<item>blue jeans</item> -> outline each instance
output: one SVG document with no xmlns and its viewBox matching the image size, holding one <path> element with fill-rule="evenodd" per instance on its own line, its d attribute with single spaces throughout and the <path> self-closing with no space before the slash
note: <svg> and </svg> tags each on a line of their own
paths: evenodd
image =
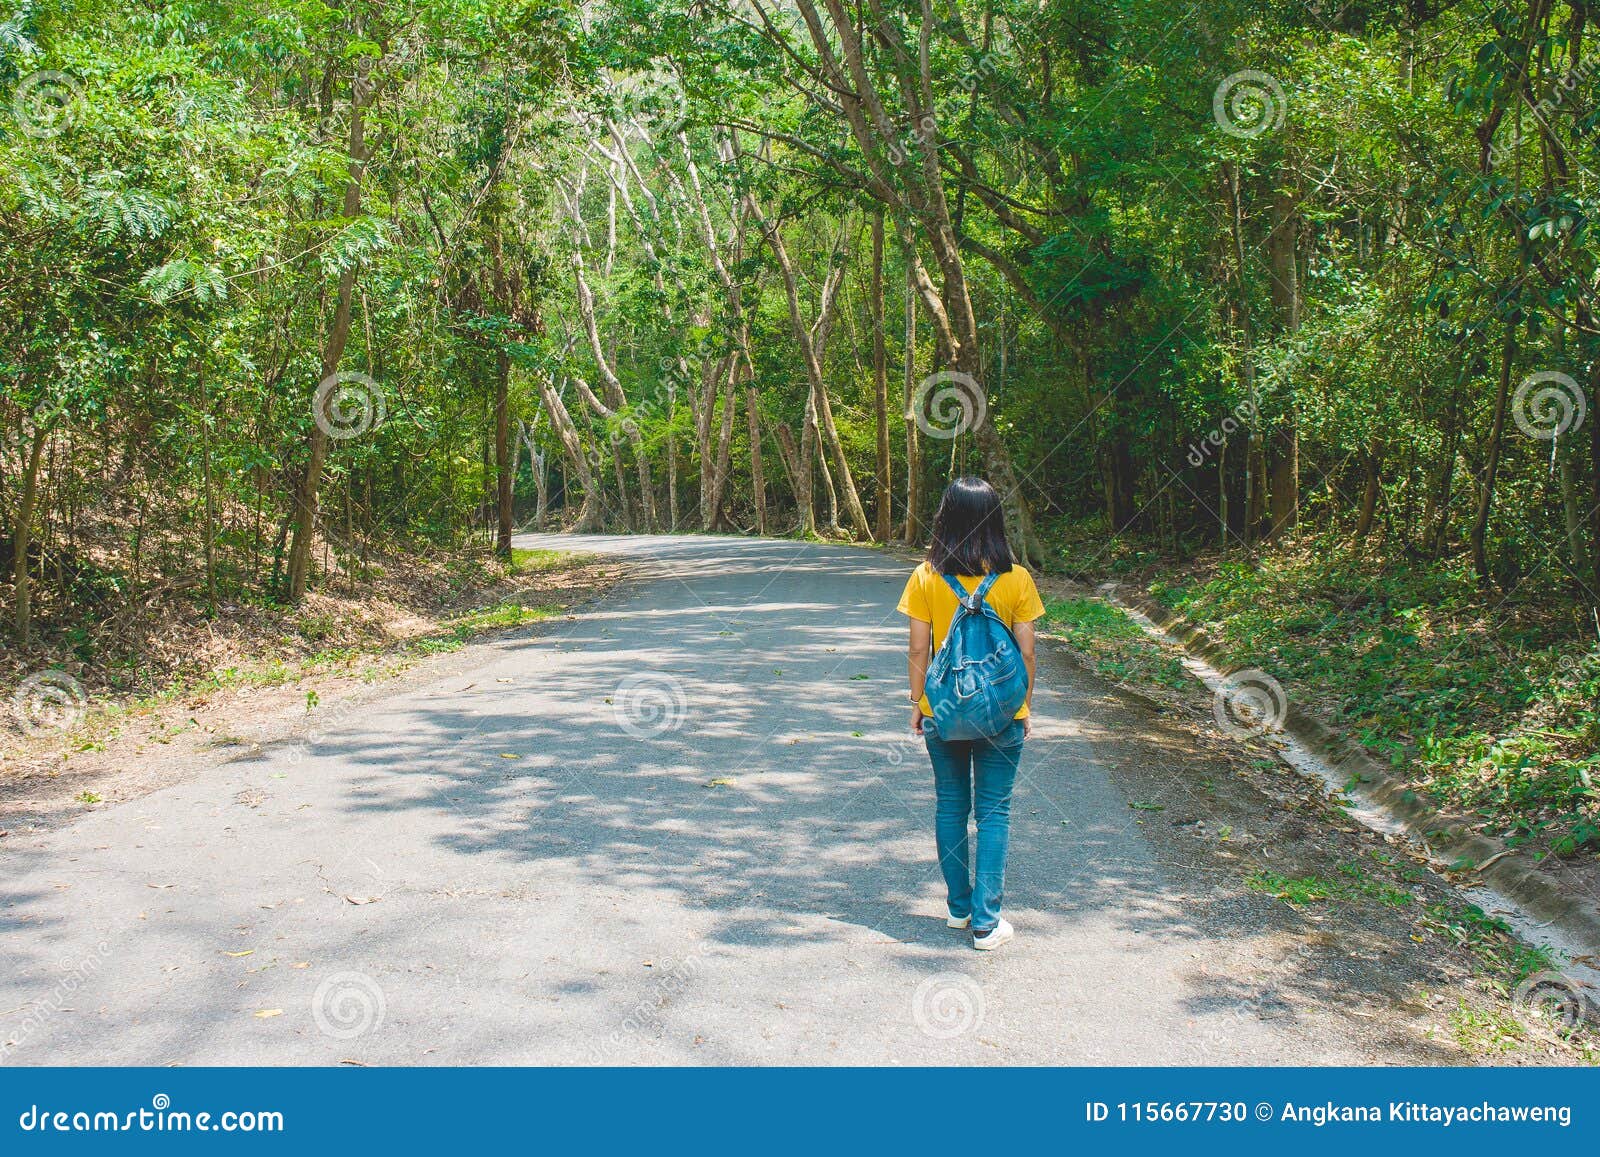
<svg viewBox="0 0 1600 1157">
<path fill-rule="evenodd" d="M 924 718 L 924 736 L 934 774 L 936 793 L 936 842 L 941 870 L 947 886 L 949 913 L 958 919 L 970 915 L 974 932 L 987 932 L 996 926 L 1000 917 L 1009 834 L 1011 799 L 1024 739 L 1022 722 L 1015 721 L 994 738 L 965 741 L 944 741 L 937 736 L 934 719 Z M 969 857 L 968 817 L 976 812 L 977 848 L 975 877 Z"/>
</svg>

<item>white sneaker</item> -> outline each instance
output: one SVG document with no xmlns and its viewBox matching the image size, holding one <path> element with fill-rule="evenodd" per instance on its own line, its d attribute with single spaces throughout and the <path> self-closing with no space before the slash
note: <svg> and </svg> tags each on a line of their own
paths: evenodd
<svg viewBox="0 0 1600 1157">
<path fill-rule="evenodd" d="M 971 920 L 970 916 L 959 918 L 947 914 L 947 927 L 953 929 L 965 929 L 969 927 Z"/>
<path fill-rule="evenodd" d="M 1014 927 L 1002 917 L 995 928 L 984 934 L 974 936 L 973 945 L 976 950 L 992 950 L 1010 941 L 1014 936 Z"/>
</svg>

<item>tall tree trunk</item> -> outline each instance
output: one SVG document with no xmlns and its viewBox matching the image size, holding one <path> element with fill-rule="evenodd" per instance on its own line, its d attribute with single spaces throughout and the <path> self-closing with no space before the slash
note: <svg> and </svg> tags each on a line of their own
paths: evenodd
<svg viewBox="0 0 1600 1157">
<path fill-rule="evenodd" d="M 1269 255 L 1271 294 L 1281 334 L 1293 335 L 1300 327 L 1301 303 L 1298 270 L 1298 240 L 1299 228 L 1298 197 L 1293 189 L 1285 187 L 1274 190 L 1271 208 L 1272 220 L 1267 246 Z M 1292 383 L 1287 383 L 1282 400 L 1284 411 L 1270 428 L 1266 447 L 1269 476 L 1269 496 L 1270 534 L 1275 536 L 1297 524 L 1299 509 L 1299 444 Z"/>
<path fill-rule="evenodd" d="M 321 388 L 337 371 L 350 335 L 356 269 L 353 264 L 339 274 L 334 315 L 322 352 L 320 381 L 313 397 L 313 407 L 320 407 L 307 438 L 307 461 L 293 503 L 293 530 L 287 566 L 288 598 L 297 603 L 306 592 L 311 568 L 312 544 L 316 531 L 319 495 L 328 448 L 327 426 L 331 423 L 328 409 L 337 391 Z M 364 132 L 364 112 L 374 93 L 364 60 L 352 84 L 350 101 L 351 115 L 347 151 L 349 175 L 344 189 L 343 216 L 346 220 L 360 216 L 362 203 L 362 181 L 368 154 Z"/>
<path fill-rule="evenodd" d="M 1240 170 L 1236 163 L 1226 161 L 1221 168 L 1225 202 L 1228 208 L 1233 249 L 1233 268 L 1236 296 L 1234 312 L 1241 339 L 1241 389 L 1252 408 L 1252 416 L 1247 432 L 1244 467 L 1244 536 L 1247 543 L 1270 528 L 1266 486 L 1266 453 L 1259 427 L 1259 405 L 1254 332 L 1249 303 Z"/>
<path fill-rule="evenodd" d="M 540 394 L 545 412 L 549 415 L 572 472 L 576 475 L 583 492 L 583 498 L 574 530 L 581 533 L 603 529 L 603 511 L 600 484 L 588 458 L 579 432 L 552 381 L 542 373 L 535 373 L 533 379 Z M 564 487 L 564 502 L 571 500 Z"/>
<path fill-rule="evenodd" d="M 1126 435 L 1114 430 L 1105 449 L 1106 501 L 1113 533 L 1121 533 L 1130 529 L 1137 518 L 1136 481 L 1132 450 Z"/>
<path fill-rule="evenodd" d="M 676 533 L 678 526 L 678 458 L 675 428 L 675 392 L 669 392 L 668 399 L 667 428 L 665 447 L 667 462 L 667 528 L 669 532 Z"/>
<path fill-rule="evenodd" d="M 1593 569 L 1592 582 L 1596 589 L 1600 589 L 1600 413 L 1590 413 L 1588 422 L 1589 432 L 1589 474 L 1592 489 L 1589 498 L 1590 547 L 1589 560 Z M 1600 339 L 1582 338 L 1590 368 L 1587 396 L 1591 407 L 1600 408 Z M 1593 328 L 1594 318 L 1592 311 L 1580 302 L 1575 312 L 1579 323 L 1587 328 Z"/>
<path fill-rule="evenodd" d="M 883 268 L 884 260 L 884 216 L 881 208 L 872 216 L 872 264 L 870 290 L 870 305 L 873 328 L 873 361 L 876 443 L 876 516 L 875 537 L 878 542 L 888 542 L 892 532 L 892 488 L 890 435 L 888 417 L 888 385 L 884 306 Z"/>
<path fill-rule="evenodd" d="M 497 351 L 495 407 L 495 444 L 494 448 L 497 485 L 497 553 L 504 558 L 511 558 L 511 540 L 513 528 L 513 508 L 515 465 L 511 452 L 509 387 L 510 361 L 506 352 L 502 349 Z"/>
<path fill-rule="evenodd" d="M 723 400 L 711 491 L 709 516 L 712 529 L 722 530 L 731 529 L 733 525 L 726 515 L 725 506 L 728 494 L 728 483 L 731 476 L 731 448 L 738 393 L 738 377 L 741 366 L 737 357 L 729 361 Z"/>
<path fill-rule="evenodd" d="M 32 543 L 32 526 L 37 501 L 38 485 L 45 449 L 53 424 L 42 423 L 34 430 L 25 465 L 13 536 L 13 579 L 16 604 L 14 611 L 15 631 L 19 644 L 26 645 L 30 642 L 32 625 L 31 576 L 28 567 L 28 556 Z"/>
<path fill-rule="evenodd" d="M 548 462 L 535 440 L 538 426 L 538 414 L 532 425 L 519 421 L 518 430 L 519 439 L 526 448 L 530 459 L 530 470 L 536 490 L 536 508 L 533 527 L 538 531 L 544 531 L 548 512 L 549 489 Z"/>
<path fill-rule="evenodd" d="M 617 420 L 632 449 L 638 475 L 641 530 L 647 533 L 653 531 L 657 522 L 655 510 L 651 468 L 640 430 L 632 417 L 621 413 L 627 406 L 627 400 L 620 381 L 604 351 L 599 335 L 594 298 L 586 279 L 581 251 L 575 251 L 573 259 L 578 309 L 590 350 L 597 366 L 605 398 L 604 406 L 595 400 L 585 384 L 578 383 L 586 401 L 606 418 Z"/>
<path fill-rule="evenodd" d="M 1423 521 L 1423 552 L 1435 560 L 1443 554 L 1450 526 L 1450 509 L 1454 496 L 1454 476 L 1460 448 L 1460 396 L 1462 384 L 1468 372 L 1469 362 L 1464 362 L 1460 376 L 1452 386 L 1446 402 L 1443 428 L 1441 432 L 1441 458 L 1438 481 L 1434 493 L 1428 497 L 1432 513 L 1425 509 Z"/>
<path fill-rule="evenodd" d="M 753 380 L 753 370 L 748 363 L 748 359 L 744 359 L 746 370 L 745 399 L 751 460 L 752 493 L 755 512 L 757 534 L 768 535 L 768 526 L 762 445 L 762 435 L 758 407 L 758 395 Z"/>
<path fill-rule="evenodd" d="M 803 538 L 815 536 L 814 503 L 809 465 L 796 443 L 792 432 L 786 423 L 780 422 L 773 428 L 780 455 L 796 505 L 797 523 L 796 533 Z"/>
<path fill-rule="evenodd" d="M 1380 437 L 1374 437 L 1365 456 L 1363 495 L 1354 537 L 1357 544 L 1365 543 L 1372 528 L 1381 491 L 1381 470 L 1386 451 L 1386 445 Z"/>
<path fill-rule="evenodd" d="M 629 492 L 621 444 L 619 439 L 613 434 L 609 441 L 613 469 L 618 496 L 618 503 L 625 530 L 629 533 L 641 533 L 641 528 L 636 518 L 636 509 Z"/>
<path fill-rule="evenodd" d="M 719 411 L 717 401 L 725 392 L 726 384 L 735 373 L 739 352 L 733 349 L 716 361 L 706 360 L 701 361 L 701 380 L 694 410 L 697 447 L 701 466 L 699 481 L 699 523 L 702 531 L 716 530 L 727 463 L 721 452 L 720 430 L 729 422 L 718 423 L 718 413 L 726 414 L 726 407 Z"/>
<path fill-rule="evenodd" d="M 1479 494 L 1479 502 L 1471 536 L 1471 546 L 1474 568 L 1480 582 L 1487 585 L 1490 573 L 1486 545 L 1487 530 L 1493 503 L 1498 468 L 1503 439 L 1507 402 L 1517 349 L 1516 328 L 1514 323 L 1507 321 L 1491 428 L 1486 454 L 1486 462 Z"/>
<path fill-rule="evenodd" d="M 826 528 L 828 535 L 835 537 L 844 537 L 844 532 L 839 522 L 839 501 L 832 474 L 828 465 L 827 455 L 819 455 L 816 460 L 821 479 L 821 487 L 827 513 Z"/>
<path fill-rule="evenodd" d="M 217 596 L 215 546 L 217 535 L 217 516 L 212 477 L 212 421 L 204 361 L 199 364 L 198 382 L 202 412 L 201 419 L 202 483 L 204 494 L 204 561 L 208 616 L 214 617 L 216 613 Z"/>
<path fill-rule="evenodd" d="M 917 333 L 917 298 L 914 292 L 913 277 L 908 265 L 906 281 L 903 365 L 903 413 L 906 465 L 906 509 L 903 538 L 907 545 L 921 546 L 924 535 L 921 514 L 922 505 L 921 484 L 922 472 L 919 430 L 913 410 L 916 381 L 915 356 Z"/>
<path fill-rule="evenodd" d="M 1560 489 L 1569 557 L 1573 572 L 1582 581 L 1586 580 L 1589 567 L 1582 512 L 1578 492 L 1579 478 L 1580 446 L 1561 448 L 1559 436 L 1552 445 L 1552 452 L 1558 460 Z"/>
</svg>

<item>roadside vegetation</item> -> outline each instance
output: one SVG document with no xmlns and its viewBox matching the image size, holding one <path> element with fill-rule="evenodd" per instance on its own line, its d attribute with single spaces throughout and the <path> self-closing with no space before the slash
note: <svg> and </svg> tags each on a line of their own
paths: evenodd
<svg viewBox="0 0 1600 1157">
<path fill-rule="evenodd" d="M 482 548 L 437 556 L 398 556 L 372 565 L 368 580 L 352 595 L 333 588 L 291 608 L 268 603 L 227 607 L 211 618 L 175 599 L 124 625 L 125 634 L 100 636 L 95 648 L 73 653 L 45 671 L 70 678 L 43 684 L 34 694 L 45 699 L 11 712 L 0 729 L 0 773 L 79 753 L 106 751 L 130 727 L 168 716 L 187 727 L 187 712 L 249 692 L 288 687 L 303 687 L 307 714 L 322 706 L 319 679 L 376 683 L 405 673 L 427 656 L 452 652 L 481 636 L 554 618 L 603 591 L 620 576 L 620 566 L 587 554 L 546 550 L 515 550 L 507 561 Z M 43 725 L 26 727 L 32 710 Z M 17 659 L 8 653 L 4 662 L 14 671 Z"/>
<path fill-rule="evenodd" d="M 1280 682 L 1295 705 L 1355 739 L 1438 805 L 1470 817 L 1481 831 L 1536 856 L 1600 862 L 1600 645 L 1576 601 L 1537 590 L 1485 591 L 1467 569 L 1353 552 L 1336 542 L 1309 536 L 1257 552 L 1202 555 L 1182 562 L 1125 542 L 1134 566 L 1101 566 L 1098 576 L 1146 593 L 1206 632 L 1235 668 L 1259 668 Z M 1170 684 L 1174 658 L 1120 611 L 1096 597 L 1051 603 L 1051 623 L 1101 674 L 1132 684 Z"/>
</svg>

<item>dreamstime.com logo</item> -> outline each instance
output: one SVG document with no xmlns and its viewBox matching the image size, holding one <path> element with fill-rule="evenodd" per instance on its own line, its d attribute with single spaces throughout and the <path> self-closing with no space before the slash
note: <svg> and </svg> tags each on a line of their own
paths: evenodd
<svg viewBox="0 0 1600 1157">
<path fill-rule="evenodd" d="M 1218 684 L 1213 697 L 1213 714 L 1220 729 L 1234 739 L 1254 738 L 1268 731 L 1281 729 L 1288 711 L 1287 696 L 1281 684 L 1266 672 L 1252 668 L 1230 673 Z"/>
<path fill-rule="evenodd" d="M 108 1110 L 59 1110 L 34 1104 L 20 1114 L 18 1124 L 22 1131 L 36 1133 L 141 1132 L 177 1133 L 182 1132 L 285 1132 L 284 1114 L 280 1111 L 226 1110 L 221 1112 L 172 1110 L 170 1095 L 158 1093 L 152 1097 L 150 1107 L 121 1112 Z"/>
<path fill-rule="evenodd" d="M 958 371 L 945 370 L 929 375 L 918 384 L 911 400 L 908 414 L 927 437 L 944 440 L 953 439 L 981 425 L 987 413 L 987 400 L 983 388 L 971 375 Z"/>
<path fill-rule="evenodd" d="M 1586 396 L 1578 382 L 1570 375 L 1557 371 L 1542 371 L 1528 375 L 1518 386 L 1512 398 L 1513 418 L 1519 429 L 1528 437 L 1545 441 L 1552 441 L 1567 433 L 1576 431 L 1583 425 L 1587 410 Z"/>
<path fill-rule="evenodd" d="M 324 378 L 316 390 L 313 401 L 313 416 L 316 423 L 328 437 L 337 440 L 353 439 L 383 424 L 386 417 L 386 402 L 383 390 L 373 377 L 357 371 L 341 371 Z"/>
<path fill-rule="evenodd" d="M 30 737 L 71 731 L 81 722 L 87 709 L 88 699 L 82 684 L 68 673 L 53 669 L 33 673 L 23 679 L 12 696 L 13 712 L 23 732 Z"/>
<path fill-rule="evenodd" d="M 21 131 L 28 136 L 41 140 L 56 137 L 71 129 L 81 116 L 84 102 L 83 85 L 77 77 L 61 71 L 45 70 L 35 72 L 22 79 L 15 88 L 11 105 L 14 118 Z"/>
<path fill-rule="evenodd" d="M 918 986 L 912 998 L 912 1019 L 927 1036 L 942 1040 L 952 1039 L 979 1028 L 983 1023 L 985 1007 L 983 990 L 976 980 L 960 972 L 940 972 L 925 979 Z"/>
<path fill-rule="evenodd" d="M 680 729 L 687 713 L 687 698 L 681 681 L 670 675 L 654 672 L 643 672 L 625 677 L 619 684 L 611 700 L 614 717 L 623 731 L 635 739 L 650 739 Z"/>
<path fill-rule="evenodd" d="M 1219 84 L 1213 95 L 1213 115 L 1218 126 L 1226 133 L 1244 139 L 1256 138 L 1282 127 L 1286 116 L 1287 100 L 1281 84 L 1272 76 L 1259 70 L 1242 70 L 1227 77 Z"/>
</svg>

